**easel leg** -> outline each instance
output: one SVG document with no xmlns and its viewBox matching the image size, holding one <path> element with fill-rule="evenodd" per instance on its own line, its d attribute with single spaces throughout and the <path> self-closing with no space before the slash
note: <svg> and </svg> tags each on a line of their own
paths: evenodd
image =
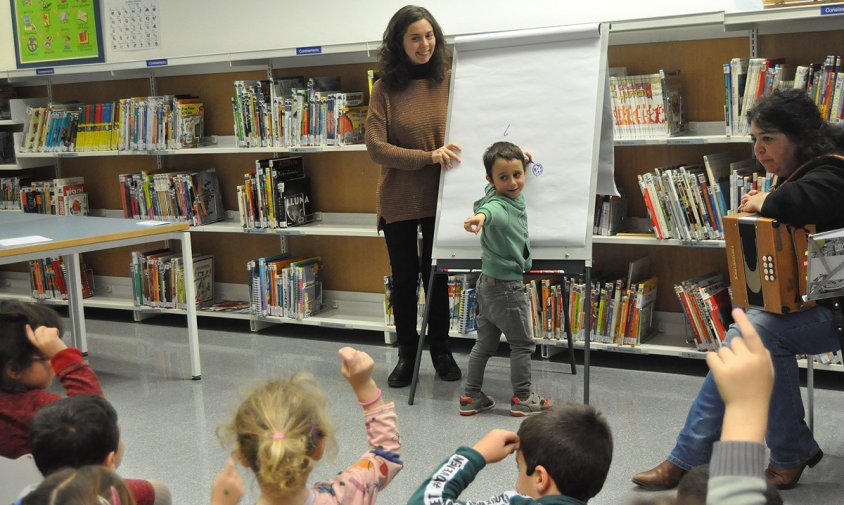
<svg viewBox="0 0 844 505">
<path fill-rule="evenodd" d="M 428 284 L 429 288 L 426 293 L 426 300 L 420 332 L 418 345 L 415 360 L 408 401 L 408 405 L 413 405 L 414 401 L 416 388 L 418 381 L 418 377 L 426 336 L 429 311 L 433 290 L 434 277 L 437 270 L 435 262 L 431 268 L 430 276 Z"/>
<path fill-rule="evenodd" d="M 583 403 L 589 405 L 590 375 L 590 340 L 592 321 L 591 317 L 592 313 L 591 308 L 592 304 L 591 295 L 591 267 L 587 266 L 584 273 L 585 294 L 584 301 L 585 326 L 584 351 L 584 399 Z"/>
<path fill-rule="evenodd" d="M 563 307 L 563 315 L 564 329 L 567 339 L 571 370 L 572 375 L 576 375 L 576 368 L 574 350 L 574 344 L 569 315 L 569 307 L 567 297 L 563 295 L 562 299 Z"/>
</svg>

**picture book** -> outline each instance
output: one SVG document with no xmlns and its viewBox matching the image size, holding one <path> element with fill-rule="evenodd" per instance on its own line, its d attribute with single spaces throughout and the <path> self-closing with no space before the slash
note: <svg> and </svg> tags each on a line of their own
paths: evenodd
<svg viewBox="0 0 844 505">
<path fill-rule="evenodd" d="M 310 179 L 308 176 L 280 182 L 278 186 L 281 204 L 284 211 L 284 221 L 279 223 L 279 227 L 291 227 L 309 223 L 313 221 L 314 217 L 314 206 L 311 198 L 310 183 Z"/>
</svg>

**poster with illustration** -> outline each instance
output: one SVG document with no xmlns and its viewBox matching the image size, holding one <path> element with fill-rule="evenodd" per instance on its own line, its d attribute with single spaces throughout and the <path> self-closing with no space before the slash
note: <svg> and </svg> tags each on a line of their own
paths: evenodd
<svg viewBox="0 0 844 505">
<path fill-rule="evenodd" d="M 10 0 L 12 13 L 17 68 L 49 67 L 74 64 L 103 62 L 104 58 L 102 41 L 99 2 L 95 0 Z"/>
</svg>

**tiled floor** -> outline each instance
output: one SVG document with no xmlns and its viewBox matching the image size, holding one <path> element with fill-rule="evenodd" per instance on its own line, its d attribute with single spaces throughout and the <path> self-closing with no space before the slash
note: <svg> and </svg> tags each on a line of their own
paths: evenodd
<svg viewBox="0 0 844 505">
<path fill-rule="evenodd" d="M 99 376 L 107 396 L 117 409 L 127 451 L 120 473 L 126 477 L 158 479 L 170 485 L 176 505 L 207 504 L 212 477 L 221 468 L 230 449 L 223 448 L 214 433 L 218 425 L 230 419 L 243 389 L 266 378 L 307 369 L 316 376 L 330 400 L 330 413 L 339 427 L 337 459 L 319 463 L 311 477 L 328 477 L 355 461 L 367 448 L 358 405 L 341 376 L 336 349 L 349 344 L 371 353 L 376 362 L 375 376 L 387 398 L 397 402 L 405 468 L 382 494 L 379 503 L 402 504 L 426 475 L 458 445 L 472 445 L 487 430 L 498 427 L 516 430 L 520 421 L 508 415 L 509 380 L 508 361 L 503 355 L 489 361 L 484 389 L 503 405 L 491 412 L 469 418 L 459 417 L 456 408 L 461 385 L 437 380 L 426 353 L 415 405 L 407 405 L 409 388 L 387 389 L 385 380 L 396 359 L 396 350 L 384 344 L 379 333 L 332 330 L 293 325 L 278 326 L 251 334 L 245 321 L 200 319 L 201 381 L 189 381 L 190 369 L 183 318 L 173 315 L 134 324 L 127 312 L 88 310 L 90 363 Z M 703 362 L 593 353 L 590 403 L 606 414 L 614 431 L 615 457 L 604 489 L 590 504 L 625 504 L 636 491 L 629 477 L 661 461 L 670 449 L 705 370 Z M 816 436 L 826 455 L 822 463 L 805 474 L 799 487 L 784 494 L 787 504 L 838 504 L 844 495 L 844 375 L 825 373 L 817 379 L 832 388 L 816 390 Z M 559 402 L 583 400 L 583 373 L 579 365 L 577 377 L 570 375 L 565 353 L 551 360 L 534 359 L 533 376 L 536 389 Z M 509 459 L 486 468 L 461 499 L 483 499 L 515 483 L 516 465 Z M 457 340 L 454 354 L 464 372 L 471 341 Z M 255 482 L 243 471 L 249 493 L 243 503 L 253 503 L 257 496 Z"/>
</svg>

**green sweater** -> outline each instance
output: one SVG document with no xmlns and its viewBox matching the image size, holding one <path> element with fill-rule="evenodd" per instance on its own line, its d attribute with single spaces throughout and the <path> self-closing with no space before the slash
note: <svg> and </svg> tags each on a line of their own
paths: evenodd
<svg viewBox="0 0 844 505">
<path fill-rule="evenodd" d="M 521 495 L 514 491 L 505 492 L 483 501 L 462 502 L 457 500 L 458 496 L 474 479 L 478 473 L 487 464 L 481 454 L 469 447 L 461 447 L 435 471 L 429 478 L 425 480 L 408 501 L 408 505 L 458 505 L 469 503 L 476 505 L 586 505 L 581 501 L 570 497 L 559 495 L 550 495 L 535 499 Z"/>
<path fill-rule="evenodd" d="M 496 194 L 494 187 L 489 183 L 485 190 L 485 196 L 473 204 L 475 213 L 483 213 L 485 217 L 481 238 L 482 256 L 482 271 L 485 275 L 498 279 L 509 281 L 522 280 L 523 273 L 531 268 L 532 262 L 527 220 L 525 197 L 521 194 L 515 199 Z"/>
</svg>

